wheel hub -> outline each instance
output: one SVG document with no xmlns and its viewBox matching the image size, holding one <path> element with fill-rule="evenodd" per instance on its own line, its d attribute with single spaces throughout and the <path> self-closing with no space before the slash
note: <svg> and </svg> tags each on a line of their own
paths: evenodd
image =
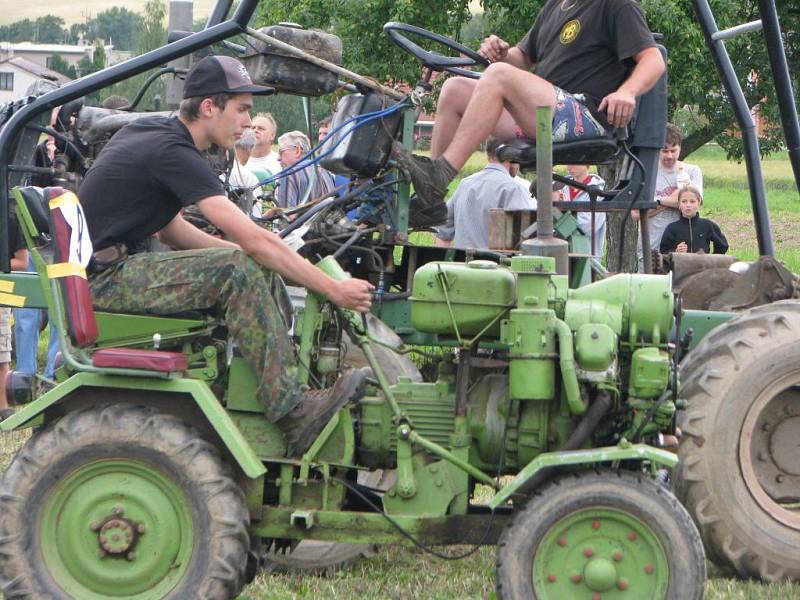
<svg viewBox="0 0 800 600">
<path fill-rule="evenodd" d="M 107 555 L 118 556 L 124 554 L 130 560 L 135 560 L 135 553 L 130 551 L 134 548 L 139 538 L 145 531 L 145 523 L 137 523 L 123 516 L 123 508 L 117 505 L 112 512 L 112 516 L 108 516 L 102 521 L 93 521 L 90 526 L 91 531 L 97 531 L 97 538 L 100 548 L 98 555 L 102 558 Z"/>
<path fill-rule="evenodd" d="M 796 385 L 787 387 L 778 382 L 753 403 L 743 424 L 740 436 L 739 455 L 744 481 L 753 497 L 766 512 L 779 521 L 796 529 L 800 529 L 800 514 L 790 506 L 800 502 L 800 417 L 800 387 Z"/>
<path fill-rule="evenodd" d="M 594 591 L 601 592 L 607 591 L 613 588 L 617 581 L 617 572 L 612 561 L 606 558 L 598 557 L 590 560 L 587 564 L 584 570 L 584 577 L 587 587 Z"/>
</svg>

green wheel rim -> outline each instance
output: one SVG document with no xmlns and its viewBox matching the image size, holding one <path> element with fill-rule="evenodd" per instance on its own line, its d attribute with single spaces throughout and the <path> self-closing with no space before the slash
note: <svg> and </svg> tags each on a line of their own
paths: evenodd
<svg viewBox="0 0 800 600">
<path fill-rule="evenodd" d="M 572 513 L 555 524 L 547 533 L 535 553 L 533 565 L 533 583 L 536 597 L 542 599 L 584 598 L 593 600 L 638 599 L 658 599 L 665 598 L 669 582 L 669 567 L 665 550 L 655 533 L 642 521 L 625 512 L 609 508 L 591 508 Z"/>
<path fill-rule="evenodd" d="M 162 597 L 175 587 L 187 570 L 193 550 L 192 511 L 182 491 L 166 476 L 146 463 L 132 460 L 101 460 L 81 466 L 64 478 L 45 500 L 39 533 L 44 563 L 60 588 L 73 597 L 88 600 L 115 598 L 138 599 Z"/>
</svg>

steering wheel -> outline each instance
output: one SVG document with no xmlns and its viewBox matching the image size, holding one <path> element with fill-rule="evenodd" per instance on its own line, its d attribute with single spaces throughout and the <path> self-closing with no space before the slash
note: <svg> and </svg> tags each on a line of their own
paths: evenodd
<svg viewBox="0 0 800 600">
<path fill-rule="evenodd" d="M 435 71 L 440 71 L 444 70 L 460 76 L 476 79 L 480 78 L 480 73 L 463 68 L 464 67 L 480 65 L 485 67 L 489 65 L 490 61 L 473 50 L 453 40 L 419 27 L 398 22 L 389 22 L 384 25 L 383 30 L 393 43 L 414 56 L 426 67 Z M 450 57 L 431 51 L 427 51 L 412 41 L 406 36 L 410 33 L 442 45 L 464 56 Z"/>
</svg>

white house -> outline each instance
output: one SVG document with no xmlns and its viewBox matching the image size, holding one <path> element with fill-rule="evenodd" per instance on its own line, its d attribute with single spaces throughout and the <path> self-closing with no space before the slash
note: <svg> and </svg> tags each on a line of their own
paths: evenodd
<svg viewBox="0 0 800 600">
<path fill-rule="evenodd" d="M 22 57 L 15 56 L 4 60 L 0 60 L 0 103 L 23 97 L 32 83 L 39 79 L 47 79 L 62 85 L 71 79 L 57 72 L 41 66 Z"/>
</svg>

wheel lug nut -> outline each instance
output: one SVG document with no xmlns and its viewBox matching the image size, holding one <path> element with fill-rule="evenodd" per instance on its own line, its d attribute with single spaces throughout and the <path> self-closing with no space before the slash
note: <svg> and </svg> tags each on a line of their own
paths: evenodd
<svg viewBox="0 0 800 600">
<path fill-rule="evenodd" d="M 136 554 L 133 550 L 126 555 L 126 557 L 128 561 L 132 561 L 135 560 L 136 556 Z"/>
<path fill-rule="evenodd" d="M 122 506 L 118 505 L 115 505 L 112 510 L 112 513 L 117 516 L 121 516 L 123 514 L 123 510 Z"/>
<path fill-rule="evenodd" d="M 97 552 L 97 556 L 102 559 L 103 558 L 105 558 L 107 554 L 104 550 L 100 549 Z"/>
<path fill-rule="evenodd" d="M 617 584 L 617 588 L 622 591 L 626 590 L 628 588 L 629 584 L 627 580 L 628 579 L 622 578 L 618 580 Z"/>
<path fill-rule="evenodd" d="M 618 562 L 622 560 L 622 553 L 619 551 L 615 551 L 612 556 L 613 560 Z"/>
<path fill-rule="evenodd" d="M 575 584 L 579 584 L 582 580 L 582 577 L 579 573 L 575 573 L 570 576 L 570 580 Z"/>
<path fill-rule="evenodd" d="M 759 452 L 757 455 L 757 459 L 760 461 L 766 461 L 766 456 L 764 452 Z"/>
<path fill-rule="evenodd" d="M 100 522 L 95 520 L 90 525 L 90 529 L 95 532 L 100 530 L 101 528 L 101 524 Z"/>
<path fill-rule="evenodd" d="M 782 474 L 778 474 L 775 479 L 777 483 L 783 483 L 785 479 L 785 476 Z"/>
<path fill-rule="evenodd" d="M 654 567 L 651 565 L 647 565 L 644 570 L 646 574 L 651 575 L 654 573 Z"/>
<path fill-rule="evenodd" d="M 633 541 L 637 540 L 637 536 L 635 532 L 629 532 L 627 536 L 628 540 Z"/>
<path fill-rule="evenodd" d="M 106 544 L 107 542 L 107 536 L 105 535 L 101 535 L 99 539 L 102 544 Z"/>
<path fill-rule="evenodd" d="M 553 574 L 549 574 L 547 578 L 548 582 L 553 583 L 557 582 L 556 581 L 556 576 Z"/>
<path fill-rule="evenodd" d="M 587 548 L 584 549 L 583 554 L 588 558 L 593 556 L 594 554 L 594 552 L 592 548 L 587 547 Z"/>
<path fill-rule="evenodd" d="M 761 428 L 763 432 L 764 431 L 765 432 L 769 431 L 770 427 L 769 423 L 764 423 Z"/>
<path fill-rule="evenodd" d="M 146 530 L 146 527 L 144 523 L 139 523 L 137 526 L 137 532 L 140 534 L 144 534 Z"/>
<path fill-rule="evenodd" d="M 599 520 L 595 520 L 592 524 L 592 529 L 595 530 L 596 530 L 600 529 L 601 525 L 600 521 Z"/>
</svg>

